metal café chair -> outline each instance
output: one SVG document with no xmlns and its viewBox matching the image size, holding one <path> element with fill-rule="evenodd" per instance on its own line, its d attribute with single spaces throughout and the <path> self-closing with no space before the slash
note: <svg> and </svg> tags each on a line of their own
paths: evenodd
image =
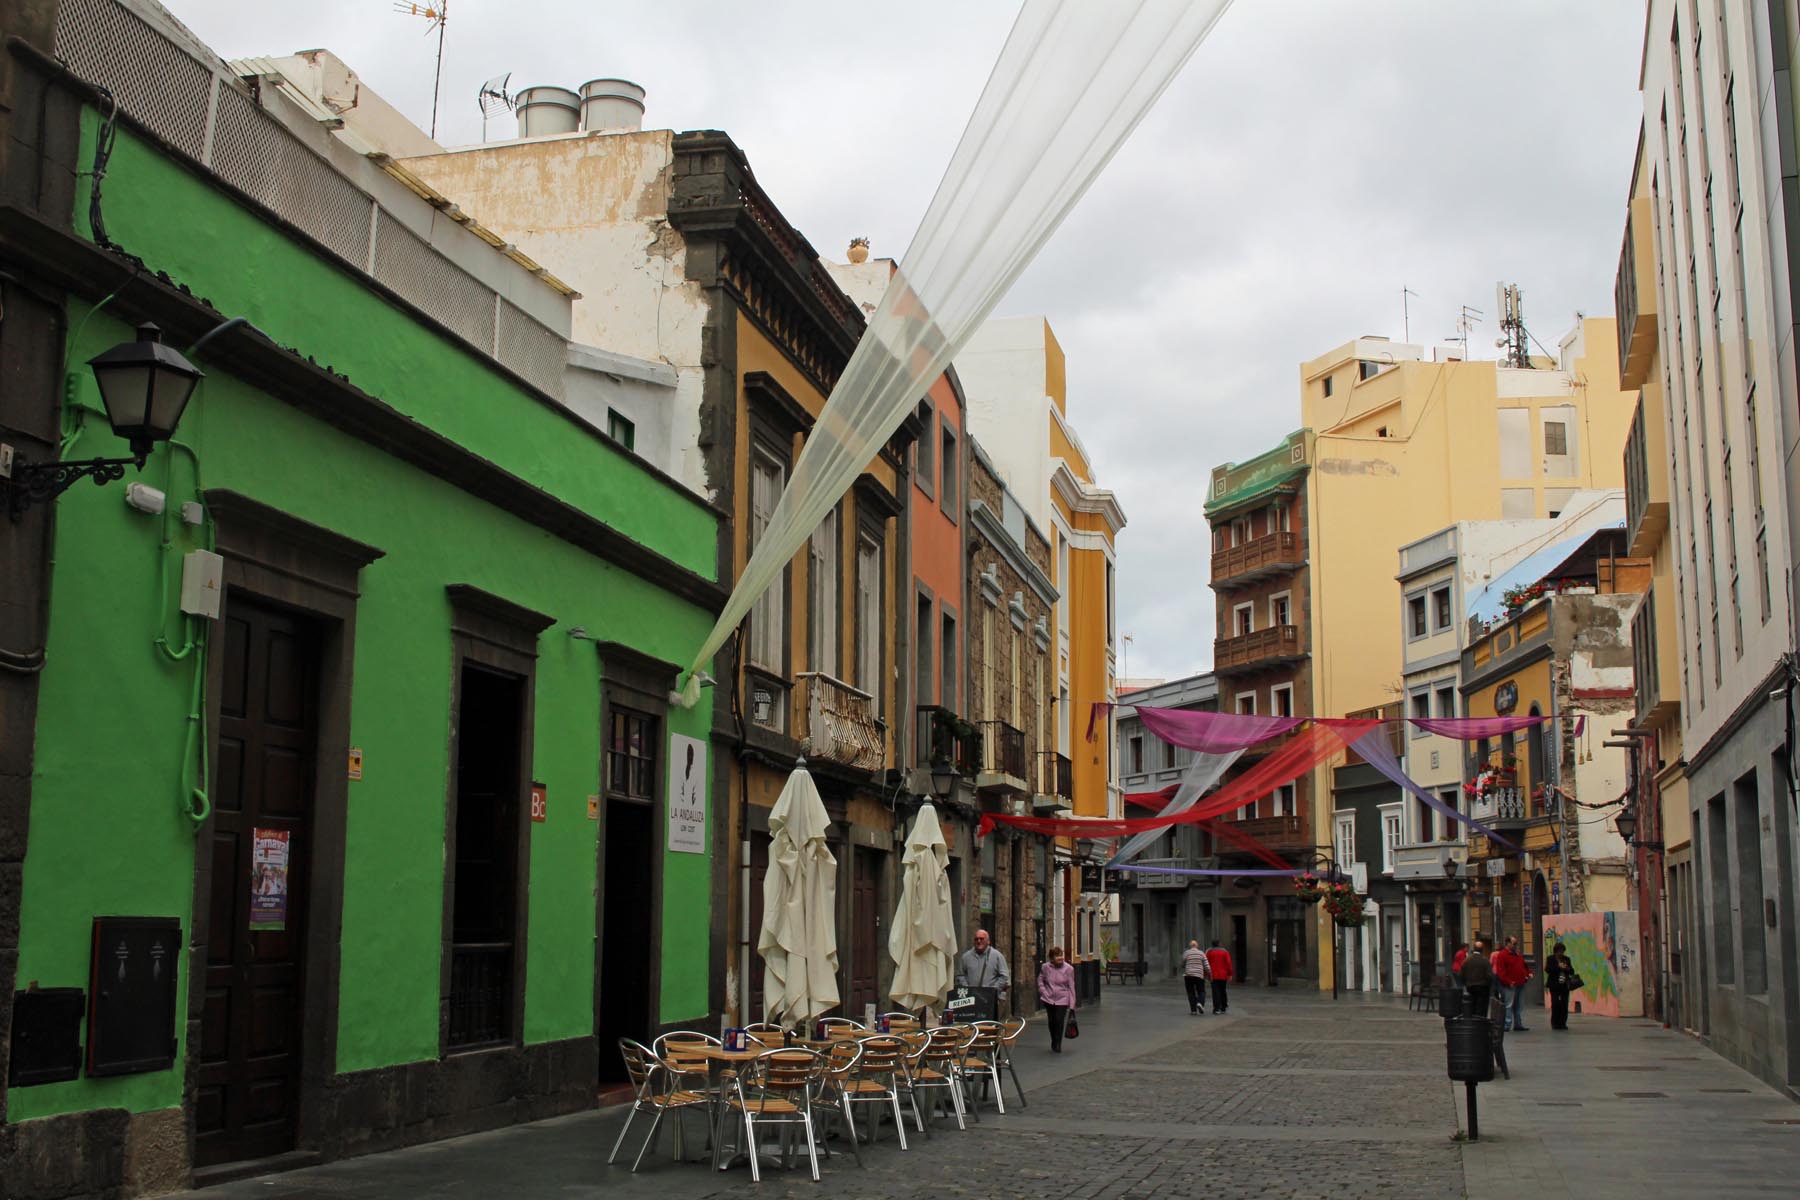
<svg viewBox="0 0 1800 1200">
<path fill-rule="evenodd" d="M 710 1109 L 711 1101 L 704 1094 L 681 1086 L 682 1075 L 660 1059 L 652 1050 L 629 1038 L 620 1038 L 619 1046 L 633 1091 L 631 1108 L 607 1161 L 610 1166 L 615 1160 L 633 1122 L 640 1112 L 653 1113 L 652 1122 L 630 1170 L 636 1173 L 644 1155 L 656 1139 L 664 1113 L 675 1112 L 675 1158 L 680 1159 L 684 1154 L 683 1129 L 680 1114 L 690 1108 Z"/>
<path fill-rule="evenodd" d="M 1002 1023 L 1003 1032 L 998 1045 L 998 1066 L 1006 1071 L 1012 1080 L 1018 1097 L 1018 1102 L 1021 1108 L 1028 1107 L 1024 1092 L 1016 1072 L 1013 1056 L 1013 1048 L 1028 1025 L 1024 1018 L 1015 1016 Z"/>
<path fill-rule="evenodd" d="M 770 1048 L 779 1048 L 786 1044 L 787 1030 L 781 1025 L 766 1021 L 758 1021 L 745 1026 L 745 1031 L 757 1044 Z"/>
<path fill-rule="evenodd" d="M 852 1033 L 861 1033 L 868 1032 L 868 1027 L 862 1023 L 847 1017 L 837 1016 L 820 1018 L 818 1023 L 827 1038 L 840 1031 L 844 1031 Z"/>
<path fill-rule="evenodd" d="M 982 1020 L 970 1023 L 972 1033 L 962 1052 L 952 1063 L 955 1076 L 965 1095 L 970 1115 L 979 1120 L 979 1111 L 973 1084 L 980 1081 L 982 1098 L 986 1098 L 990 1083 L 999 1113 L 1004 1115 L 1004 1100 L 1001 1092 L 1000 1061 L 1003 1026 L 997 1021 Z"/>
<path fill-rule="evenodd" d="M 877 1138 L 884 1105 L 890 1111 L 901 1149 L 908 1149 L 900 1103 L 906 1047 L 900 1037 L 875 1035 L 859 1041 L 860 1056 L 854 1076 L 846 1080 L 843 1089 L 847 1117 L 853 1105 L 873 1105 L 868 1141 L 872 1144 Z"/>
<path fill-rule="evenodd" d="M 918 1031 L 920 1027 L 919 1018 L 914 1014 L 905 1010 L 883 1014 L 888 1021 L 889 1029 L 892 1033 L 898 1034 Z"/>
<path fill-rule="evenodd" d="M 862 1165 L 860 1141 L 849 1105 L 863 1054 L 862 1046 L 855 1041 L 840 1041 L 832 1044 L 824 1051 L 825 1067 L 815 1087 L 812 1102 L 815 1114 L 824 1113 L 818 1132 L 821 1144 L 829 1157 L 831 1153 L 829 1138 L 834 1129 L 841 1127 L 847 1134 L 858 1165 Z"/>
<path fill-rule="evenodd" d="M 812 1178 L 817 1183 L 819 1176 L 812 1102 L 815 1089 L 827 1066 L 824 1057 L 805 1048 L 772 1049 L 750 1061 L 732 1082 L 721 1110 L 720 1128 L 721 1134 L 729 1112 L 742 1119 L 744 1147 L 754 1182 L 761 1182 L 757 1141 L 757 1125 L 791 1128 L 800 1127 L 805 1133 Z M 722 1158 L 724 1138 L 714 1138 L 714 1168 L 718 1167 Z"/>
<path fill-rule="evenodd" d="M 975 1033 L 971 1026 L 938 1027 L 920 1034 L 916 1051 L 906 1060 L 907 1082 L 917 1121 L 919 1113 L 918 1101 L 921 1093 L 946 1093 L 944 1098 L 928 1097 L 925 1111 L 928 1117 L 942 1100 L 947 1098 L 959 1129 L 966 1130 L 966 1109 L 957 1066 Z M 918 1120 L 919 1127 L 930 1136 L 929 1120 Z"/>
</svg>

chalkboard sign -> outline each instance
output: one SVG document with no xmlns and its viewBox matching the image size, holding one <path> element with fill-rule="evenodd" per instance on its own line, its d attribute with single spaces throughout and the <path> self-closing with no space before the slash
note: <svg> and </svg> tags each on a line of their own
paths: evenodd
<svg viewBox="0 0 1800 1200">
<path fill-rule="evenodd" d="M 176 979 L 182 950 L 180 920 L 173 918 L 126 917 L 95 917 L 94 922 L 89 996 L 87 1070 L 91 1077 L 165 1070 L 174 1064 L 176 1045 Z"/>
<path fill-rule="evenodd" d="M 8 1071 L 8 1086 L 19 1087 L 77 1079 L 81 1066 L 81 1023 L 85 1006 L 85 996 L 80 988 L 51 988 L 15 992 Z"/>
</svg>

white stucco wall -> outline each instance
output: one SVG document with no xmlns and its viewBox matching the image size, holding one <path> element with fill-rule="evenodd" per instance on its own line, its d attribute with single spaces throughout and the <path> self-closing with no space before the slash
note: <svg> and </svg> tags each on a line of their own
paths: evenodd
<svg viewBox="0 0 1800 1200">
<path fill-rule="evenodd" d="M 954 365 L 968 401 L 968 426 L 986 450 L 1003 482 L 1009 487 L 1041 529 L 1051 527 L 1049 430 L 1050 426 L 1046 368 L 1046 323 L 1041 316 L 994 319 L 981 326 L 958 355 Z"/>
</svg>

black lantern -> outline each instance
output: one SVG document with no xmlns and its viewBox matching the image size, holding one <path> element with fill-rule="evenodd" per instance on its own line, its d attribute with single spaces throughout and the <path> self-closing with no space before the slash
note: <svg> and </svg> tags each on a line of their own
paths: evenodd
<svg viewBox="0 0 1800 1200">
<path fill-rule="evenodd" d="M 114 433 L 129 442 L 140 466 L 154 443 L 168 440 L 174 433 L 192 393 L 203 373 L 172 347 L 163 344 L 159 327 L 150 322 L 137 327 L 138 341 L 115 346 L 89 360 Z"/>
<path fill-rule="evenodd" d="M 138 341 L 117 345 L 89 360 L 113 431 L 131 445 L 131 457 L 36 463 L 15 460 L 12 479 L 7 484 L 9 514 L 16 521 L 33 503 L 54 498 L 83 478 L 92 478 L 97 485 L 122 478 L 128 465 L 141 470 L 153 446 L 172 437 L 194 389 L 204 374 L 179 352 L 163 344 L 158 326 L 147 322 L 138 328 Z"/>
<path fill-rule="evenodd" d="M 931 768 L 932 785 L 936 798 L 941 801 L 949 798 L 960 775 L 952 764 L 939 762 Z"/>
<path fill-rule="evenodd" d="M 1627 807 L 1620 812 L 1615 820 L 1615 826 L 1618 832 L 1628 845 L 1634 843 L 1638 821 L 1634 808 Z"/>
</svg>

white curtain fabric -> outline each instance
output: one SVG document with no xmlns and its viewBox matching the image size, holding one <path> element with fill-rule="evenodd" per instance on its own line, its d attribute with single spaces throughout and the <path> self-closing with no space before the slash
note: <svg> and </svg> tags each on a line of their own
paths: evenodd
<svg viewBox="0 0 1800 1200">
<path fill-rule="evenodd" d="M 769 816 L 771 843 L 764 883 L 763 925 L 758 938 L 758 951 L 765 961 L 765 1019 L 786 1025 L 808 1021 L 836 1007 L 840 998 L 837 983 L 838 958 L 835 927 L 836 859 L 825 843 L 830 822 L 810 773 L 802 765 L 791 774 Z"/>
<path fill-rule="evenodd" d="M 890 934 L 889 951 L 896 966 L 889 994 L 897 1005 L 910 1011 L 940 1005 L 953 980 L 953 960 L 956 942 L 947 869 L 948 850 L 934 805 L 922 805 L 907 840 L 902 862 L 902 891 Z"/>
<path fill-rule="evenodd" d="M 1227 770 L 1240 758 L 1244 751 L 1239 749 L 1220 754 L 1198 752 L 1190 763 L 1175 794 L 1159 815 L 1167 815 L 1185 811 L 1216 786 Z M 1105 867 L 1110 868 L 1129 862 L 1167 831 L 1160 829 L 1145 831 L 1134 835 L 1122 844 Z"/>
<path fill-rule="evenodd" d="M 833 506 L 1013 284 L 1224 12 L 1230 0 L 1026 0 L 942 180 L 878 307 L 793 467 L 792 476 L 712 632 L 693 658 L 681 696 L 689 706 L 699 699 L 699 674 Z"/>
</svg>

